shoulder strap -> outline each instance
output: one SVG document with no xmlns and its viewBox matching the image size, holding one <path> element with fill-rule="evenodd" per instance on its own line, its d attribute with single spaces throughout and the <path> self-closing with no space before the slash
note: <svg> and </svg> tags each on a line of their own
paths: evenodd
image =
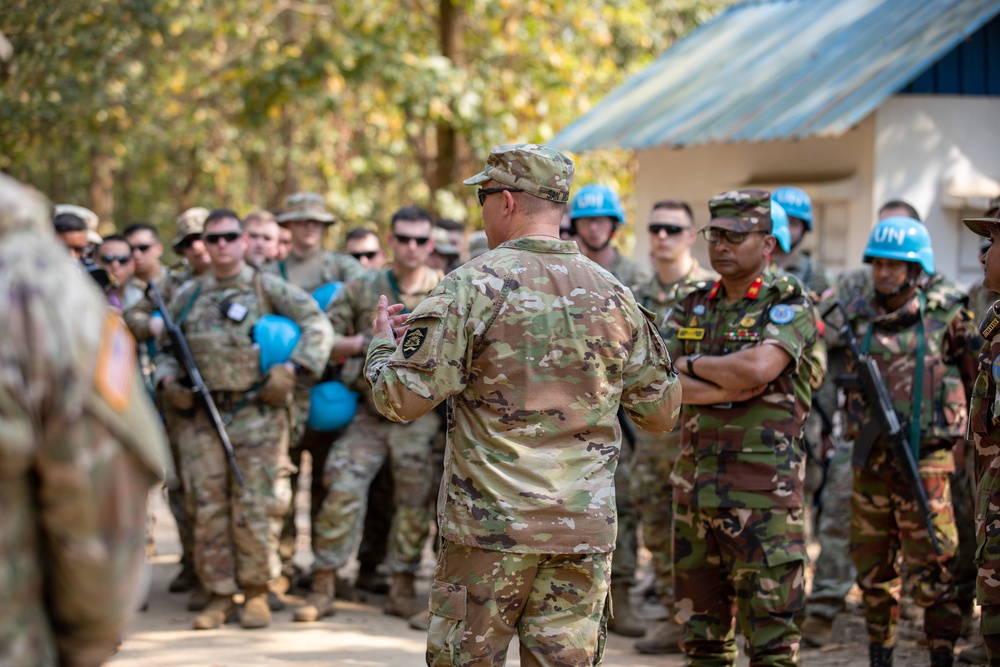
<svg viewBox="0 0 1000 667">
<path fill-rule="evenodd" d="M 254 270 L 254 284 L 260 309 L 261 309 L 260 316 L 273 312 L 273 308 L 270 300 L 263 285 L 263 276 L 260 270 L 256 268 Z"/>
<path fill-rule="evenodd" d="M 175 321 L 176 326 L 181 327 L 193 306 L 195 301 L 200 294 L 203 284 L 199 281 L 192 290 L 192 293 L 188 300 L 183 307 Z"/>
</svg>

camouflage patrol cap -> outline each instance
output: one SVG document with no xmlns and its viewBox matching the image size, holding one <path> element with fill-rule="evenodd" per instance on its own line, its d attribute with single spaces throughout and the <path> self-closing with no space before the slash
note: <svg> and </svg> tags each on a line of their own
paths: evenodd
<svg viewBox="0 0 1000 667">
<path fill-rule="evenodd" d="M 176 248 L 179 245 L 189 236 L 202 234 L 204 230 L 204 225 L 209 213 L 208 209 L 201 207 L 194 207 L 186 210 L 175 219 L 175 224 L 176 234 L 172 241 L 172 246 Z"/>
<path fill-rule="evenodd" d="M 770 192 L 763 190 L 733 190 L 716 195 L 710 199 L 709 204 L 711 220 L 704 228 L 712 227 L 744 232 L 755 231 L 771 231 Z"/>
<path fill-rule="evenodd" d="M 290 222 L 297 221 L 315 221 L 327 224 L 338 222 L 336 216 L 328 210 L 325 198 L 318 193 L 306 192 L 300 192 L 287 196 L 285 203 L 284 212 L 277 217 L 278 224 L 283 226 Z"/>
<path fill-rule="evenodd" d="M 1000 233 L 1000 196 L 989 200 L 987 211 L 983 217 L 975 218 L 963 219 L 963 223 L 972 231 L 978 235 L 988 239 L 991 238 L 991 230 L 996 230 Z"/>
<path fill-rule="evenodd" d="M 568 202 L 575 168 L 574 163 L 570 158 L 555 149 L 535 144 L 508 144 L 496 146 L 491 150 L 483 171 L 464 181 L 464 185 L 478 185 L 491 179 L 506 186 L 520 189 L 539 198 L 562 203 Z"/>
<path fill-rule="evenodd" d="M 57 204 L 54 211 L 54 216 L 65 214 L 74 215 L 84 221 L 87 229 L 87 242 L 93 244 L 100 244 L 103 240 L 97 231 L 99 223 L 99 219 L 96 213 L 85 207 L 77 205 L 67 204 Z"/>
<path fill-rule="evenodd" d="M 489 250 L 488 243 L 488 239 L 485 231 L 480 230 L 473 233 L 469 241 L 469 251 L 470 259 L 475 258 L 483 254 Z"/>
<path fill-rule="evenodd" d="M 28 230 L 47 235 L 54 234 L 50 204 L 40 192 L 0 172 L 0 238 L 15 231 Z"/>
</svg>

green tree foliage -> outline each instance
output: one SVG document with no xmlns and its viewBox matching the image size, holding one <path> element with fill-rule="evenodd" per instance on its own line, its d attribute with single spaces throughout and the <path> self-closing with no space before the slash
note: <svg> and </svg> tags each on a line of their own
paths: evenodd
<svg viewBox="0 0 1000 667">
<path fill-rule="evenodd" d="M 15 47 L 15 59 L 0 68 L 0 168 L 41 188 L 57 201 L 82 202 L 95 208 L 108 226 L 142 218 L 163 225 L 188 205 L 227 205 L 245 213 L 256 207 L 279 208 L 286 193 L 301 189 L 320 191 L 349 223 L 382 222 L 399 204 L 416 203 L 453 218 L 478 220 L 474 194 L 459 181 L 479 169 L 491 145 L 517 141 L 544 142 L 683 35 L 732 0 L 369 0 L 364 3 L 330 0 L 7 0 L 0 9 L 0 25 Z M 578 155 L 578 182 L 605 182 L 630 192 L 631 156 L 619 150 Z"/>
</svg>

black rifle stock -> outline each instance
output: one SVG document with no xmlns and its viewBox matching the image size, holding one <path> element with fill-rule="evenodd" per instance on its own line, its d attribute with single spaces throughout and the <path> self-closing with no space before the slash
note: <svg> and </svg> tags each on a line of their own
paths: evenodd
<svg viewBox="0 0 1000 667">
<path fill-rule="evenodd" d="M 221 441 L 231 468 L 240 487 L 244 486 L 245 482 L 236 462 L 234 450 L 218 410 L 192 356 L 186 340 L 179 326 L 174 323 L 155 283 L 150 280 L 149 287 L 156 306 L 164 320 L 164 327 L 171 341 L 174 356 L 178 360 L 188 376 L 191 386 L 191 390 L 197 402 L 205 412 Z"/>
<path fill-rule="evenodd" d="M 857 365 L 857 383 L 861 390 L 866 404 L 873 411 L 875 419 L 864 426 L 859 437 L 853 446 L 852 465 L 861 468 L 867 467 L 872 447 L 881 434 L 888 439 L 906 477 L 921 514 L 923 516 L 936 552 L 940 556 L 942 552 L 932 524 L 932 514 L 925 491 L 920 480 L 919 469 L 905 431 L 893 406 L 889 394 L 876 363 L 869 355 L 863 354 L 843 304 L 838 301 L 832 304 L 822 315 L 824 321 L 834 309 L 839 310 L 843 324 L 835 325 L 840 336 Z M 919 414 L 912 417 L 919 420 Z"/>
</svg>

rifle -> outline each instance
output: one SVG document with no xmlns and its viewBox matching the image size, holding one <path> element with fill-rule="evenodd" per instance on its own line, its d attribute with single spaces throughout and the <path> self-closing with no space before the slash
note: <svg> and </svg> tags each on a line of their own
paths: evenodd
<svg viewBox="0 0 1000 667">
<path fill-rule="evenodd" d="M 862 391 L 865 402 L 874 413 L 875 419 L 866 424 L 854 446 L 851 463 L 858 468 L 867 467 L 872 447 L 881 434 L 887 438 L 908 482 L 921 514 L 924 518 L 936 553 L 940 556 L 942 552 L 932 524 L 932 514 L 925 491 L 920 481 L 919 470 L 904 429 L 893 406 L 877 365 L 870 355 L 862 353 L 845 308 L 841 302 L 837 301 L 830 305 L 822 315 L 824 321 L 834 309 L 839 310 L 843 321 L 841 325 L 834 325 L 856 363 L 858 369 L 857 376 L 848 379 L 856 382 Z M 919 420 L 919 414 L 912 417 Z"/>
<path fill-rule="evenodd" d="M 174 356 L 180 363 L 188 376 L 195 399 L 200 404 L 221 441 L 227 458 L 236 480 L 241 487 L 245 485 L 243 477 L 237 465 L 233 447 L 224 426 L 222 418 L 198 369 L 182 331 L 172 319 L 155 282 L 149 281 L 149 288 L 156 306 L 164 320 L 164 328 L 172 344 Z"/>
</svg>

